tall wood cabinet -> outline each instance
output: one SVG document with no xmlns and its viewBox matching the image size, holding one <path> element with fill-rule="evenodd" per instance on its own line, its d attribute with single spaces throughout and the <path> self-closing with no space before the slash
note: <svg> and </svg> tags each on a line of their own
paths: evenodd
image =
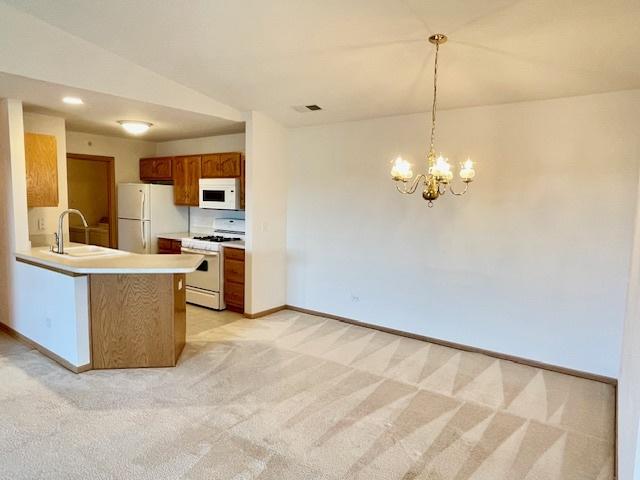
<svg viewBox="0 0 640 480">
<path fill-rule="evenodd" d="M 59 202 L 58 187 L 57 145 L 55 136 L 30 133 L 25 133 L 25 152 L 26 172 L 27 194 L 27 203 L 28 207 L 57 207 Z"/>
<path fill-rule="evenodd" d="M 197 156 L 182 156 L 174 157 L 173 162 L 174 201 L 176 205 L 199 206 L 199 180 L 201 177 L 201 156 Z"/>
</svg>

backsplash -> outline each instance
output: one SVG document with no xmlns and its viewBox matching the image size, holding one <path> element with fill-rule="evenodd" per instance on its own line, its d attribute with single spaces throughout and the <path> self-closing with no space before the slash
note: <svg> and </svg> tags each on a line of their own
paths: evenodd
<svg viewBox="0 0 640 480">
<path fill-rule="evenodd" d="M 220 218 L 245 219 L 245 211 L 227 210 L 222 210 L 202 209 L 195 207 L 189 207 L 190 218 L 189 231 L 196 233 L 209 233 L 213 228 L 214 220 Z"/>
</svg>

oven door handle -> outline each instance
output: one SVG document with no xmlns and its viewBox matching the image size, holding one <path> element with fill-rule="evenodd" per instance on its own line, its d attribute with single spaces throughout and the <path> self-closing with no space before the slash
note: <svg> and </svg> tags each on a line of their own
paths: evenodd
<svg viewBox="0 0 640 480">
<path fill-rule="evenodd" d="M 219 255 L 219 253 L 218 252 L 208 251 L 196 250 L 184 247 L 182 247 L 181 250 L 182 253 L 194 254 L 198 254 L 206 256 L 214 257 Z"/>
</svg>

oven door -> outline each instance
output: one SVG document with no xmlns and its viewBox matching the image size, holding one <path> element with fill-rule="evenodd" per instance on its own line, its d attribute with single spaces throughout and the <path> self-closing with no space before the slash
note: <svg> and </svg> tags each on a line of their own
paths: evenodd
<svg viewBox="0 0 640 480">
<path fill-rule="evenodd" d="M 199 208 L 222 209 L 236 209 L 236 200 L 237 196 L 235 187 L 212 187 L 200 186 Z"/>
<path fill-rule="evenodd" d="M 204 260 L 195 271 L 186 275 L 186 284 L 188 287 L 192 287 L 207 291 L 220 292 L 220 257 L 218 252 L 213 252 L 193 251 L 186 249 L 181 250 L 186 253 L 196 253 L 204 255 Z"/>
</svg>

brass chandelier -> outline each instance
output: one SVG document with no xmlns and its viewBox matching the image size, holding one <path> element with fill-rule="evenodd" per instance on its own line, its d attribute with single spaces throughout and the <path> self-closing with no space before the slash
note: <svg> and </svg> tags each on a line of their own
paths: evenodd
<svg viewBox="0 0 640 480">
<path fill-rule="evenodd" d="M 437 82 L 438 64 L 438 54 L 440 45 L 447 41 L 447 36 L 443 34 L 436 34 L 429 37 L 429 42 L 435 45 L 434 78 L 431 135 L 429 152 L 427 158 L 427 173 L 421 173 L 414 178 L 411 164 L 400 157 L 396 158 L 391 170 L 391 177 L 396 183 L 397 190 L 403 194 L 412 194 L 417 190 L 419 185 L 423 185 L 422 197 L 428 202 L 428 206 L 432 208 L 434 200 L 445 194 L 449 190 L 453 195 L 460 196 L 465 194 L 475 175 L 472 159 L 468 159 L 460 165 L 459 175 L 464 185 L 464 189 L 457 193 L 450 184 L 454 176 L 448 159 L 440 155 L 436 158 L 434 145 L 436 121 Z"/>
</svg>

